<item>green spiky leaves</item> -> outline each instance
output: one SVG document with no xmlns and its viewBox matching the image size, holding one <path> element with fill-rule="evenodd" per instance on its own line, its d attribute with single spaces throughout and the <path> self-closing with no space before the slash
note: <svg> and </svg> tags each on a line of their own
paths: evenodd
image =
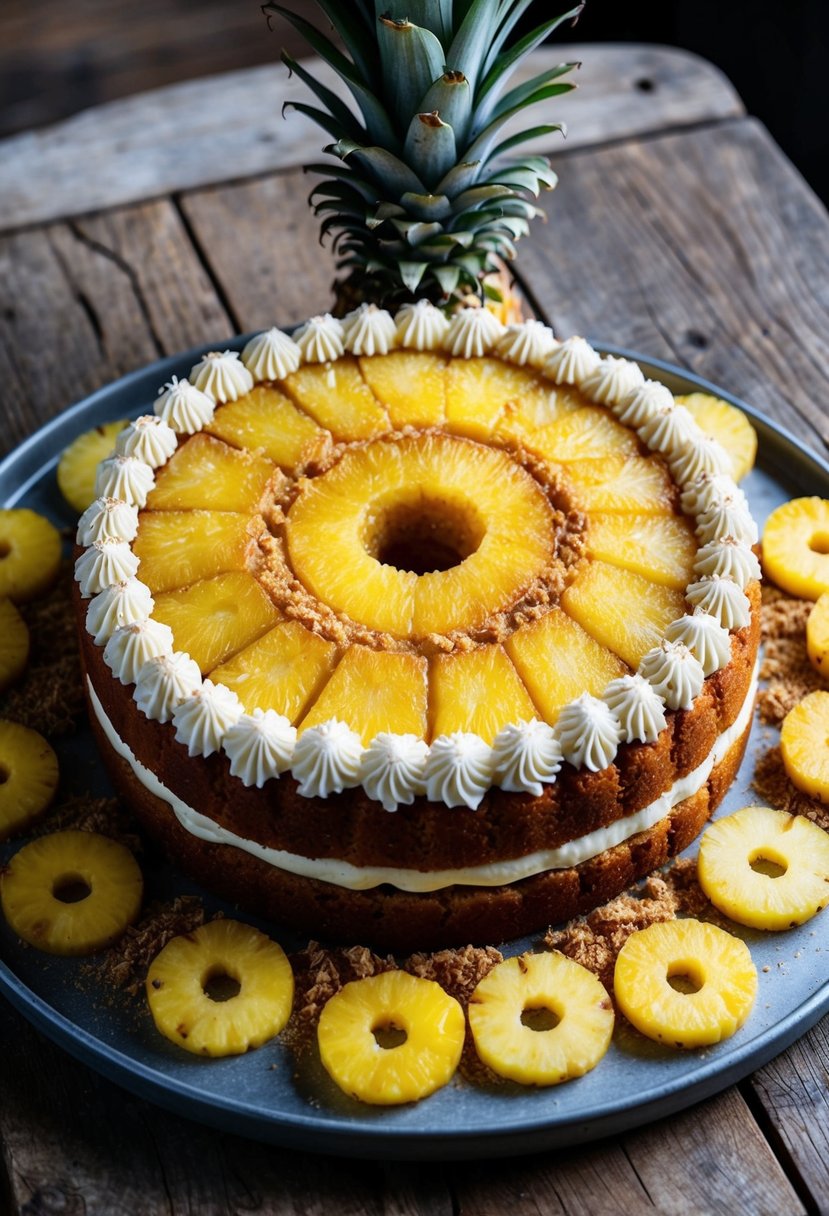
<svg viewBox="0 0 829 1216">
<path fill-rule="evenodd" d="M 540 213 L 533 200 L 557 182 L 546 157 L 506 155 L 528 140 L 563 130 L 561 124 L 548 122 L 514 131 L 515 121 L 526 110 L 576 87 L 564 78 L 577 64 L 561 63 L 510 89 L 506 85 L 524 58 L 562 22 L 576 19 L 583 5 L 547 19 L 519 38 L 515 28 L 536 0 L 406 0 L 404 13 L 401 0 L 316 0 L 326 20 L 340 36 L 343 52 L 319 28 L 279 2 L 264 3 L 263 12 L 286 18 L 340 77 L 353 98 L 353 108 L 283 52 L 283 61 L 311 88 L 320 106 L 297 102 L 293 106 L 317 122 L 333 140 L 324 149 L 342 163 L 306 166 L 324 177 L 309 196 L 325 236 L 332 235 L 340 269 L 360 284 L 359 296 L 390 306 L 417 295 L 449 306 L 468 293 L 484 296 L 484 277 L 515 254 L 515 241 L 527 233 L 530 220 Z"/>
</svg>

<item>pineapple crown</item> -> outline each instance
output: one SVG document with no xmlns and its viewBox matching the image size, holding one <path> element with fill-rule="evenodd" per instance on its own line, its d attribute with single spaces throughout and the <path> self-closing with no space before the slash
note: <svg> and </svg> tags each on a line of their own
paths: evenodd
<svg viewBox="0 0 829 1216">
<path fill-rule="evenodd" d="M 316 0 L 342 41 L 344 53 L 312 23 L 278 2 L 263 4 L 263 13 L 286 18 L 340 77 L 353 97 L 359 114 L 283 50 L 282 60 L 314 93 L 321 106 L 296 101 L 288 104 L 320 125 L 334 140 L 323 150 L 340 159 L 342 165 L 312 164 L 305 169 L 325 176 L 308 198 L 321 222 L 321 239 L 332 232 L 338 270 L 346 272 L 347 282 L 338 284 L 341 299 L 357 283 L 352 299 L 370 299 L 390 307 L 419 296 L 451 308 L 468 296 L 499 296 L 484 280 L 515 256 L 515 241 L 528 232 L 530 219 L 542 213 L 532 200 L 558 180 L 545 156 L 508 157 L 504 155 L 527 140 L 565 130 L 560 123 L 537 125 L 503 137 L 506 124 L 532 106 L 577 87 L 563 79 L 578 63 L 556 64 L 505 92 L 506 83 L 525 57 L 565 20 L 576 21 L 584 1 L 517 38 L 515 28 L 535 0 L 406 0 L 406 17 L 386 11 L 391 0 Z"/>
</svg>

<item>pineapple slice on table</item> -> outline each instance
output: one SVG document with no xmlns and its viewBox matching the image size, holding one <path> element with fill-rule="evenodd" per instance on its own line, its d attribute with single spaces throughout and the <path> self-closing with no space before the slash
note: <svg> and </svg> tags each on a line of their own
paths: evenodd
<svg viewBox="0 0 829 1216">
<path fill-rule="evenodd" d="M 186 588 L 157 595 L 152 617 L 172 628 L 175 648 L 189 654 L 198 665 L 203 676 L 255 641 L 276 625 L 281 616 L 257 581 L 247 572 L 231 572 L 197 582 Z"/>
<path fill-rule="evenodd" d="M 359 362 L 362 373 L 373 394 L 387 410 L 393 427 L 398 429 L 406 426 L 425 427 L 443 424 L 446 414 L 446 359 L 432 352 L 406 351 L 400 350 L 384 355 L 361 358 Z"/>
<path fill-rule="evenodd" d="M 321 426 L 328 429 L 337 441 L 367 439 L 391 429 L 390 418 L 364 380 L 357 359 L 346 355 L 332 363 L 304 365 L 290 375 L 281 385 L 296 403 Z"/>
<path fill-rule="evenodd" d="M 628 667 L 618 656 L 595 639 L 558 607 L 554 606 L 541 618 L 520 628 L 507 639 L 505 647 L 544 720 L 551 724 L 555 722 L 562 707 L 585 691 L 599 697 L 611 681 L 628 673 Z"/>
<path fill-rule="evenodd" d="M 660 642 L 668 625 L 685 613 L 685 600 L 682 591 L 656 583 L 636 573 L 597 560 L 579 568 L 573 581 L 561 597 L 562 608 L 593 637 L 616 654 L 634 670 L 644 654 Z"/>
<path fill-rule="evenodd" d="M 140 513 L 137 534 L 133 543 L 133 552 L 139 559 L 140 580 L 154 593 L 169 591 L 224 572 L 245 569 L 256 548 L 256 536 L 264 525 L 258 519 L 234 512 L 196 510 L 188 511 L 166 510 Z"/>
<path fill-rule="evenodd" d="M 824 802 L 829 803 L 829 716 L 829 691 L 817 690 L 805 696 L 786 716 L 781 727 L 780 745 L 784 766 L 790 781 L 803 792 Z"/>
<path fill-rule="evenodd" d="M 618 454 L 599 459 L 591 459 L 568 462 L 566 469 L 566 478 L 573 488 L 578 507 L 588 512 L 613 513 L 634 513 L 660 516 L 673 514 L 676 494 L 668 470 L 660 458 Z"/>
<path fill-rule="evenodd" d="M 147 974 L 146 995 L 155 1026 L 169 1040 L 193 1054 L 216 1058 L 242 1054 L 267 1042 L 284 1028 L 292 1012 L 294 985 L 291 966 L 281 946 L 253 927 L 225 917 L 200 926 L 194 932 L 172 938 L 154 959 Z"/>
<path fill-rule="evenodd" d="M 332 442 L 330 432 L 322 428 L 283 393 L 274 387 L 260 385 L 235 401 L 219 406 L 206 430 L 231 445 L 253 452 L 259 451 L 283 469 L 293 471 L 322 459 L 330 449 Z"/>
<path fill-rule="evenodd" d="M 698 863 L 698 879 L 703 892 L 719 910 L 740 924 L 763 930 L 783 930 L 804 923 L 829 903 L 829 834 L 807 818 L 759 806 L 748 806 L 709 825 L 701 838 Z"/>
<path fill-rule="evenodd" d="M 68 830 L 48 835 L 27 844 L 12 858 L 0 876 L 0 902 L 8 924 L 26 942 L 44 952 L 66 956 L 92 953 L 114 943 L 139 914 L 143 893 L 143 880 L 140 868 L 129 850 L 118 842 L 91 832 Z"/>
<path fill-rule="evenodd" d="M 29 827 L 49 806 L 57 789 L 59 777 L 58 759 L 49 742 L 37 732 L 14 721 L 0 720 L 0 815 L 0 841 Z"/>
<path fill-rule="evenodd" d="M 313 633 L 297 621 L 286 620 L 279 623 L 261 638 L 237 653 L 232 659 L 208 673 L 214 683 L 221 683 L 235 692 L 247 712 L 252 713 L 256 708 L 277 710 L 295 724 L 310 703 L 316 696 L 335 668 L 337 651 L 335 645 Z"/>
<path fill-rule="evenodd" d="M 381 1105 L 397 1105 L 422 1099 L 448 1083 L 457 1069 L 464 1043 L 465 1021 L 462 1006 L 436 983 L 401 971 L 390 971 L 348 983 L 325 1004 L 318 1025 L 318 1043 L 322 1065 L 342 1091 L 363 1102 Z"/>
<path fill-rule="evenodd" d="M 614 993 L 620 1010 L 641 1034 L 677 1048 L 694 1048 L 713 1044 L 733 1035 L 745 1021 L 753 1007 L 757 986 L 757 972 L 746 944 L 715 925 L 688 918 L 653 924 L 630 935 L 619 954 L 614 971 Z"/>
<path fill-rule="evenodd" d="M 597 1065 L 609 1049 L 614 1025 L 613 1007 L 606 990 L 592 972 L 558 952 L 514 956 L 496 965 L 478 984 L 469 1002 L 469 1021 L 477 1054 L 495 1073 L 524 1085 L 550 1086 L 585 1074 Z"/>
<path fill-rule="evenodd" d="M 300 732 L 335 718 L 345 723 L 360 736 L 366 746 L 380 732 L 425 736 L 427 723 L 427 661 L 414 654 L 372 650 L 356 643 L 348 648 L 320 695 L 300 724 Z"/>
<path fill-rule="evenodd" d="M 829 589 L 829 500 L 815 496 L 792 499 L 776 508 L 767 519 L 762 538 L 762 562 L 765 573 L 782 589 L 797 597 L 816 600 Z"/>
<path fill-rule="evenodd" d="M 30 639 L 28 627 L 17 609 L 10 599 L 0 599 L 0 691 L 4 691 L 22 675 L 28 662 L 30 647 Z"/>
<path fill-rule="evenodd" d="M 811 663 L 817 672 L 825 678 L 829 677 L 829 591 L 818 598 L 808 617 L 806 629 L 807 652 Z"/>
<path fill-rule="evenodd" d="M 676 397 L 677 403 L 685 406 L 704 433 L 716 439 L 726 450 L 732 461 L 732 478 L 738 482 L 749 473 L 754 464 L 757 450 L 757 434 L 744 412 L 738 408 L 709 394 L 700 392 Z"/>
<path fill-rule="evenodd" d="M 211 436 L 201 433 L 190 438 L 179 447 L 164 467 L 157 471 L 155 486 L 148 496 L 146 507 L 147 511 L 200 509 L 251 514 L 262 506 L 266 491 L 278 472 L 270 460 L 251 452 L 242 452 Z"/>
<path fill-rule="evenodd" d="M 45 593 L 57 578 L 61 559 L 61 540 L 59 532 L 47 519 L 27 508 L 0 509 L 0 597 L 7 597 L 16 603 L 26 602 Z"/>
<path fill-rule="evenodd" d="M 698 547 L 692 526 L 688 520 L 679 517 L 608 514 L 591 514 L 586 534 L 586 549 L 591 556 L 647 577 L 654 582 L 683 591 L 694 578 L 693 568 Z"/>
<path fill-rule="evenodd" d="M 620 423 L 603 407 L 591 405 L 566 414 L 550 424 L 527 433 L 523 440 L 526 446 L 551 462 L 566 464 L 571 462 L 614 458 L 620 456 L 636 456 L 640 450 L 636 434 Z"/>
<path fill-rule="evenodd" d="M 429 713 L 432 738 L 459 731 L 479 734 L 489 745 L 505 725 L 538 717 L 536 707 L 502 644 L 483 645 L 471 651 L 438 655 L 432 658 L 429 669 Z"/>
<path fill-rule="evenodd" d="M 100 462 L 112 455 L 118 435 L 128 424 L 126 419 L 97 426 L 77 437 L 62 453 L 57 468 L 57 480 L 60 491 L 67 503 L 80 514 L 92 503 L 96 496 L 95 485 L 98 466 Z"/>
<path fill-rule="evenodd" d="M 449 431 L 475 438 L 488 438 L 503 416 L 527 411 L 529 415 L 544 417 L 546 410 L 556 415 L 554 403 L 561 395 L 556 388 L 537 374 L 492 357 L 485 356 L 468 359 L 453 359 L 449 365 L 446 381 L 446 420 Z"/>
</svg>

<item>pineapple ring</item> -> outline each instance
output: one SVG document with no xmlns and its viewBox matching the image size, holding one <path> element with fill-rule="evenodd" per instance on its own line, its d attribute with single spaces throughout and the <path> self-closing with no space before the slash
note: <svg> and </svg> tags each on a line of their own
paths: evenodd
<svg viewBox="0 0 829 1216">
<path fill-rule="evenodd" d="M 118 434 L 128 425 L 126 419 L 102 424 L 78 436 L 62 453 L 57 468 L 57 482 L 62 495 L 69 505 L 80 515 L 95 499 L 95 482 L 99 463 L 112 454 Z"/>
<path fill-rule="evenodd" d="M 470 1000 L 468 1015 L 476 1050 L 482 1061 L 498 1074 L 525 1085 L 550 1086 L 584 1074 L 596 1066 L 609 1049 L 614 1023 L 613 1009 L 606 990 L 593 973 L 559 952 L 514 956 L 495 966 L 478 984 Z M 538 1030 L 522 1019 L 533 1011 L 540 1011 L 543 1023 Z M 558 1019 L 554 1025 L 543 1026 L 544 1011 Z"/>
<path fill-rule="evenodd" d="M 392 970 L 347 984 L 325 1004 L 318 1026 L 318 1043 L 323 1066 L 338 1086 L 349 1095 L 369 1104 L 394 1105 L 420 1100 L 445 1085 L 455 1073 L 464 1044 L 465 1022 L 461 1005 L 435 982 Z M 376 1037 L 384 1031 L 406 1034 L 405 1041 L 385 1048 Z"/>
<path fill-rule="evenodd" d="M 28 662 L 30 646 L 29 630 L 23 618 L 10 599 L 0 599 L 0 691 L 4 691 L 22 675 Z"/>
<path fill-rule="evenodd" d="M 72 830 L 41 837 L 27 844 L 12 858 L 0 878 L 0 904 L 10 927 L 25 941 L 44 952 L 67 956 L 93 953 L 113 943 L 139 915 L 143 892 L 143 879 L 139 866 L 127 848 L 115 841 L 94 833 Z"/>
<path fill-rule="evenodd" d="M 46 518 L 26 508 L 0 509 L 0 596 L 6 596 L 17 603 L 33 599 L 47 591 L 57 577 L 61 558 L 61 540 L 59 532 Z"/>
<path fill-rule="evenodd" d="M 47 740 L 37 732 L 16 722 L 0 719 L 0 837 L 0 841 L 27 827 L 45 811 L 51 802 L 58 784 L 59 769 L 57 756 Z"/>
<path fill-rule="evenodd" d="M 811 663 L 817 672 L 825 678 L 829 673 L 829 666 L 826 666 L 829 655 L 829 592 L 820 595 L 810 613 L 807 621 L 806 632 L 807 651 Z"/>
<path fill-rule="evenodd" d="M 779 506 L 768 517 L 762 537 L 762 562 L 767 575 L 783 590 L 802 598 L 816 600 L 829 589 L 829 500 L 813 496 L 794 499 Z"/>
<path fill-rule="evenodd" d="M 676 402 L 688 409 L 703 432 L 717 440 L 728 453 L 732 461 L 732 475 L 735 482 L 739 482 L 750 472 L 755 462 L 758 442 L 757 433 L 742 410 L 710 394 L 699 392 L 676 397 Z"/>
<path fill-rule="evenodd" d="M 709 825 L 701 839 L 698 866 L 698 878 L 703 891 L 715 906 L 738 923 L 763 930 L 782 930 L 805 922 L 829 903 L 829 834 L 807 819 L 764 807 L 750 806 Z M 779 876 L 773 876 L 753 868 L 761 860 L 783 869 Z"/>
<path fill-rule="evenodd" d="M 147 998 L 156 1029 L 173 1043 L 194 1054 L 216 1058 L 241 1054 L 266 1042 L 284 1029 L 292 1011 L 294 984 L 290 963 L 281 947 L 253 926 L 222 918 L 203 925 L 191 933 L 173 938 L 159 953 L 149 967 L 146 984 Z M 238 985 L 238 990 L 230 996 L 209 994 L 210 985 L 222 978 Z"/>
<path fill-rule="evenodd" d="M 631 934 L 618 956 L 614 974 L 614 992 L 619 1008 L 635 1028 L 648 1037 L 677 1048 L 692 1048 L 714 1044 L 732 1035 L 744 1023 L 754 1003 L 757 986 L 757 972 L 745 943 L 718 927 L 691 918 L 657 923 Z M 686 992 L 671 985 L 671 978 L 691 980 L 692 990 Z"/>
<path fill-rule="evenodd" d="M 829 803 L 829 751 L 826 744 L 829 733 L 829 691 L 817 690 L 804 697 L 786 716 L 782 724 L 780 740 L 783 763 L 789 780 L 801 791 L 824 802 Z"/>
</svg>

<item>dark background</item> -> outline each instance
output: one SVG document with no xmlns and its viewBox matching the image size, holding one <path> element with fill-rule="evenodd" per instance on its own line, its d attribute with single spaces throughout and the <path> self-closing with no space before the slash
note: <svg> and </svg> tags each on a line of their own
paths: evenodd
<svg viewBox="0 0 829 1216">
<path fill-rule="evenodd" d="M 41 0 L 0 0 L 0 135 L 40 126 L 99 102 L 173 82 L 276 60 L 285 41 L 296 54 L 302 45 L 283 22 L 277 35 L 269 33 L 256 0 Z M 685 47 L 713 61 L 731 78 L 750 112 L 761 118 L 823 199 L 829 203 L 829 0 L 590 0 L 576 29 L 556 36 L 556 41 L 648 41 Z M 538 0 L 531 16 L 537 21 L 568 0 Z M 294 0 L 295 8 L 318 12 L 311 0 Z M 389 0 L 390 8 L 404 16 L 405 0 Z"/>
</svg>

